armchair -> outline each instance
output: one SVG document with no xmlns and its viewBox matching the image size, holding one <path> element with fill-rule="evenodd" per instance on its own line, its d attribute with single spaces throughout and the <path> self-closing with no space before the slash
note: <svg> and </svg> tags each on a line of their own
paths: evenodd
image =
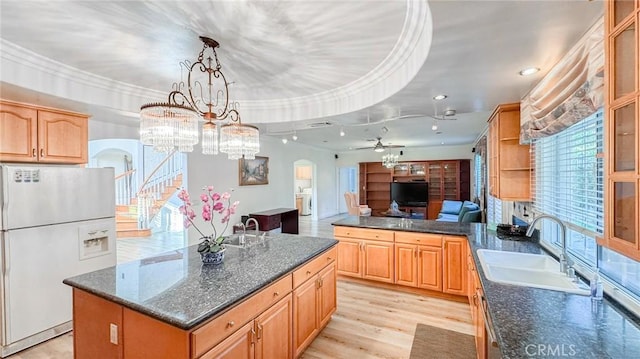
<svg viewBox="0 0 640 359">
<path fill-rule="evenodd" d="M 350 192 L 346 192 L 344 195 L 349 215 L 364 216 L 370 216 L 372 210 L 366 205 L 359 205 L 357 198 L 355 193 Z"/>
</svg>

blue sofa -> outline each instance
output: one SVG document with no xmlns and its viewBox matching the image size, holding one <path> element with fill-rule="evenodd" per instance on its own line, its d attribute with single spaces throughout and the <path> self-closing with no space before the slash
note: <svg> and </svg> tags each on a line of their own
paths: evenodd
<svg viewBox="0 0 640 359">
<path fill-rule="evenodd" d="M 481 211 L 478 205 L 473 202 L 467 201 L 460 201 L 444 200 L 442 206 L 441 210 L 436 221 L 457 222 L 481 222 Z"/>
</svg>

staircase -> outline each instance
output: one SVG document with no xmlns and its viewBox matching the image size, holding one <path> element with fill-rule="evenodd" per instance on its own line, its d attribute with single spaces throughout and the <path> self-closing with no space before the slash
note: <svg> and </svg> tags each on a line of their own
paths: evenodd
<svg viewBox="0 0 640 359">
<path fill-rule="evenodd" d="M 147 206 L 140 206 L 138 202 L 138 198 L 132 198 L 130 205 L 116 205 L 116 228 L 117 238 L 130 237 L 147 237 L 151 235 L 151 229 L 146 226 L 148 228 L 139 228 L 139 210 Z M 175 193 L 177 188 L 182 186 L 182 174 L 179 174 L 166 185 L 163 189 L 156 193 L 152 193 L 148 209 L 151 219 L 160 211 L 170 197 Z"/>
<path fill-rule="evenodd" d="M 156 167 L 133 196 L 131 189 L 134 170 L 116 177 L 116 230 L 117 238 L 132 237 L 146 237 L 151 236 L 152 232 L 150 224 L 166 203 L 176 191 L 177 188 L 182 186 L 183 181 L 182 174 L 182 157 L 173 151 L 163 160 Z"/>
</svg>

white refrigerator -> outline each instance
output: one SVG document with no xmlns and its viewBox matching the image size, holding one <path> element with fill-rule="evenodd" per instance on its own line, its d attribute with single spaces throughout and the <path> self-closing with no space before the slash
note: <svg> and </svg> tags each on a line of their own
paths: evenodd
<svg viewBox="0 0 640 359">
<path fill-rule="evenodd" d="M 0 256 L 2 276 L 0 283 L 0 356 L 4 357 L 68 331 L 72 329 L 72 289 L 62 283 L 63 279 L 116 264 L 114 168 L 93 168 L 0 164 Z"/>
</svg>

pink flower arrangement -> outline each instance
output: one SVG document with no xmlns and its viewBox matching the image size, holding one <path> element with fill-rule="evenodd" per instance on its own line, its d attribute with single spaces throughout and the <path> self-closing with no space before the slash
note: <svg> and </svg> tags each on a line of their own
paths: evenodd
<svg viewBox="0 0 640 359">
<path fill-rule="evenodd" d="M 201 213 L 202 219 L 211 225 L 213 232 L 211 235 L 205 235 L 196 225 L 193 221 L 196 217 L 196 213 L 192 206 L 189 193 L 186 189 L 181 189 L 178 194 L 178 197 L 184 204 L 178 208 L 184 217 L 184 222 L 185 228 L 192 226 L 198 231 L 204 240 L 199 244 L 198 251 L 201 253 L 211 252 L 215 253 L 223 249 L 222 245 L 224 240 L 223 235 L 228 227 L 230 216 L 234 214 L 239 203 L 238 201 L 231 203 L 231 194 L 227 192 L 222 193 L 214 192 L 214 186 L 209 186 L 204 188 L 200 198 L 203 204 Z M 224 229 L 218 234 L 214 222 L 214 218 L 216 213 L 221 216 L 220 223 L 225 224 Z"/>
</svg>

